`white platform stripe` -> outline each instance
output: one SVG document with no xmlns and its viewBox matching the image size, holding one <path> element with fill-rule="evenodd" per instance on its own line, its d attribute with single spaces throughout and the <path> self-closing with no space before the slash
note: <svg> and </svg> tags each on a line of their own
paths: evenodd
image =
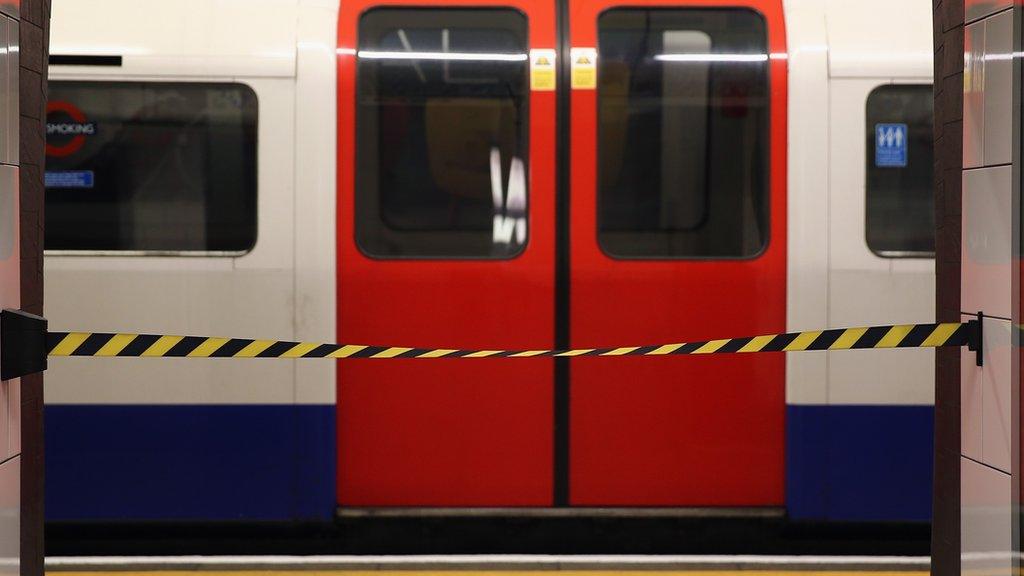
<svg viewBox="0 0 1024 576">
<path fill-rule="evenodd" d="M 927 571 L 930 567 L 930 558 L 926 556 L 780 556 L 758 555 L 422 555 L 400 556 L 154 556 L 108 557 L 47 557 L 45 567 L 47 571 L 108 571 L 204 570 L 236 570 L 246 568 L 260 570 L 378 570 L 415 568 L 425 570 L 479 569 L 582 570 L 659 570 L 733 569 L 746 570 L 767 569 L 775 570 L 786 569 Z"/>
</svg>

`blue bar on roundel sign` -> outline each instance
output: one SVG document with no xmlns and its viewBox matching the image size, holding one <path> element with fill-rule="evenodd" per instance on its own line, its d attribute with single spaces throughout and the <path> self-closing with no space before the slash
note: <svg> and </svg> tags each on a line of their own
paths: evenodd
<svg viewBox="0 0 1024 576">
<path fill-rule="evenodd" d="M 875 125 L 875 167 L 907 167 L 907 149 L 908 145 L 907 138 L 907 125 L 902 123 L 881 123 Z"/>
<path fill-rule="evenodd" d="M 46 171 L 44 175 L 46 188 L 93 188 L 94 184 L 94 174 L 92 170 L 86 171 Z"/>
</svg>

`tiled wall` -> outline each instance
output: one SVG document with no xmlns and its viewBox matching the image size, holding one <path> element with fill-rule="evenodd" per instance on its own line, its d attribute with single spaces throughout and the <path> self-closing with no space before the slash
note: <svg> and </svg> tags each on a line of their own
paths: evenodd
<svg viewBox="0 0 1024 576">
<path fill-rule="evenodd" d="M 20 299 L 19 132 L 20 119 L 19 75 L 19 6 L 0 2 L 0 308 L 20 308 Z M 19 554 L 20 526 L 20 442 L 21 382 L 17 379 L 0 382 L 0 574 L 17 574 L 20 570 Z"/>
<path fill-rule="evenodd" d="M 42 284 L 43 176 L 49 0 L 0 0 L 0 307 L 19 308 L 42 315 Z M 0 574 L 43 575 L 43 405 L 42 374 L 0 383 Z"/>
<path fill-rule="evenodd" d="M 984 367 L 977 367 L 974 353 L 962 350 L 960 369 L 960 427 L 961 571 L 983 570 L 987 573 L 1010 573 L 1012 440 L 1011 403 L 1012 384 L 1011 347 L 1013 241 L 1012 106 L 1013 9 L 1011 1 L 966 1 L 963 49 L 963 120 L 960 311 L 965 321 L 979 311 L 984 312 Z"/>
</svg>

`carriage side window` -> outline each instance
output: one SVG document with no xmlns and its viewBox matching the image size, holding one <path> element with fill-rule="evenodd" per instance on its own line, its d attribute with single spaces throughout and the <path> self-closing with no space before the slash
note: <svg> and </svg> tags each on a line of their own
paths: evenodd
<svg viewBox="0 0 1024 576">
<path fill-rule="evenodd" d="M 252 248 L 256 240 L 257 171 L 257 101 L 255 93 L 245 85 L 232 83 L 80 82 L 51 81 L 47 111 L 46 162 L 45 248 L 50 250 L 161 253 L 242 253 Z"/>
<path fill-rule="evenodd" d="M 767 245 L 769 208 L 768 167 L 768 64 L 766 23 L 758 13 L 744 9 L 626 9 L 607 10 L 598 21 L 598 239 L 602 250 L 616 258 L 692 258 L 715 259 L 756 257 Z"/>
<path fill-rule="evenodd" d="M 868 96 L 866 106 L 866 236 L 868 247 L 877 255 L 885 257 L 933 257 L 935 251 L 933 176 L 933 94 L 931 85 L 886 85 L 874 89 Z"/>
<path fill-rule="evenodd" d="M 527 65 L 527 19 L 522 13 L 509 9 L 441 9 L 387 8 L 370 10 L 360 19 L 358 48 L 355 231 L 357 244 L 366 255 L 388 258 L 423 257 L 510 258 L 521 252 L 527 240 Z"/>
</svg>

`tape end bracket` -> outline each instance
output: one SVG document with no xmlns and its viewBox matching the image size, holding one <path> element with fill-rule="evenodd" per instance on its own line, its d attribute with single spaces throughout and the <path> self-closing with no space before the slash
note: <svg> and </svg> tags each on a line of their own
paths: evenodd
<svg viewBox="0 0 1024 576">
<path fill-rule="evenodd" d="M 968 321 L 967 324 L 968 331 L 967 336 L 967 346 L 969 351 L 975 352 L 976 356 L 976 366 L 980 367 L 983 366 L 983 321 L 984 315 L 980 310 L 977 314 L 977 319 Z"/>
<path fill-rule="evenodd" d="M 20 310 L 4 309 L 0 313 L 0 380 L 7 380 L 45 371 L 47 367 L 47 330 L 48 324 L 46 319 Z"/>
</svg>

